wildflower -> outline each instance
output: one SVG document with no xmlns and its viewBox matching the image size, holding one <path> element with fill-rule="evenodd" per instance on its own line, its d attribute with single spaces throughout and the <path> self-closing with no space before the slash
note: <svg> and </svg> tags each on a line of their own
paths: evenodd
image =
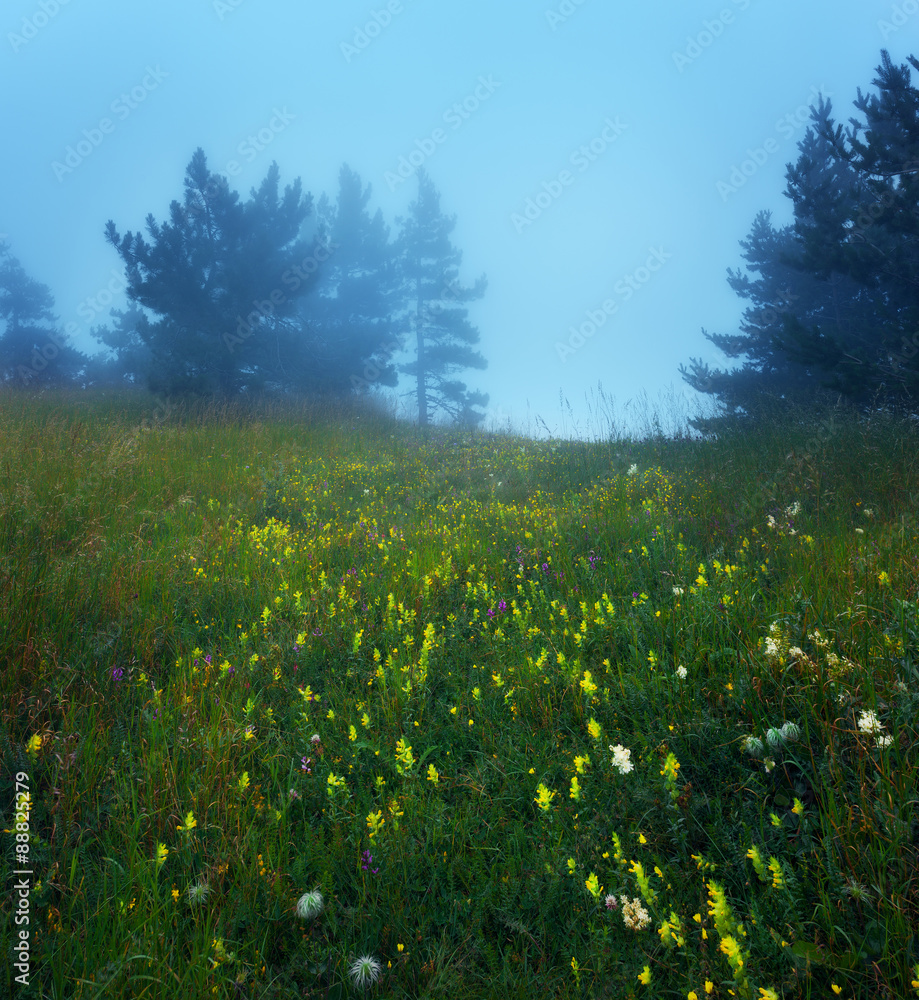
<svg viewBox="0 0 919 1000">
<path fill-rule="evenodd" d="M 868 710 L 860 713 L 858 720 L 858 729 L 862 732 L 872 734 L 877 734 L 881 732 L 882 728 L 876 714 L 873 710 Z"/>
<path fill-rule="evenodd" d="M 628 468 L 628 475 L 636 475 L 638 472 L 638 465 L 634 463 Z"/>
<path fill-rule="evenodd" d="M 765 882 L 768 878 L 766 871 L 766 867 L 764 862 L 757 847 L 754 844 L 748 851 L 746 856 L 752 860 L 754 868 L 761 881 Z"/>
<path fill-rule="evenodd" d="M 675 596 L 682 596 L 684 592 L 684 588 L 677 586 L 673 586 L 672 591 Z"/>
<path fill-rule="evenodd" d="M 681 679 L 685 679 L 687 675 L 687 671 L 685 666 L 680 665 L 676 671 L 677 676 Z"/>
<path fill-rule="evenodd" d="M 784 743 L 784 737 L 780 730 L 771 727 L 766 734 L 766 739 L 770 746 L 774 749 L 781 747 Z"/>
<path fill-rule="evenodd" d="M 842 990 L 836 983 L 831 984 L 831 988 L 836 995 L 841 994 Z M 913 986 L 918 985 L 914 983 Z"/>
<path fill-rule="evenodd" d="M 192 811 L 189 811 L 186 816 L 184 824 L 180 824 L 176 829 L 180 831 L 189 832 L 197 826 L 196 820 Z"/>
<path fill-rule="evenodd" d="M 620 896 L 620 901 L 622 905 L 623 921 L 627 927 L 636 931 L 642 930 L 648 926 L 650 922 L 650 917 L 647 910 L 642 905 L 642 901 L 638 898 L 630 900 L 625 896 Z"/>
<path fill-rule="evenodd" d="M 785 741 L 792 742 L 797 740 L 800 736 L 800 730 L 798 726 L 790 722 L 786 722 L 782 727 L 780 731 Z"/>
<path fill-rule="evenodd" d="M 158 870 L 161 867 L 165 861 L 169 853 L 169 849 L 162 843 L 158 843 L 156 853 L 156 866 Z"/>
<path fill-rule="evenodd" d="M 244 792 L 248 787 L 250 782 L 249 775 L 248 771 L 244 771 L 242 775 L 238 781 L 238 785 L 240 792 Z"/>
<path fill-rule="evenodd" d="M 772 873 L 773 885 L 774 888 L 781 888 L 784 884 L 784 877 L 780 862 L 774 857 L 770 857 L 769 865 L 769 869 Z"/>
<path fill-rule="evenodd" d="M 760 987 L 760 996 L 759 1000 L 779 1000 L 777 993 L 772 989 Z"/>
<path fill-rule="evenodd" d="M 706 994 L 712 994 L 714 985 L 712 981 L 706 980 L 704 985 L 704 989 Z"/>
<path fill-rule="evenodd" d="M 211 890 L 207 882 L 202 880 L 188 887 L 187 894 L 189 905 L 193 906 L 198 906 L 204 903 Z"/>
<path fill-rule="evenodd" d="M 580 682 L 580 685 L 586 695 L 590 695 L 597 691 L 597 686 L 593 681 L 591 671 L 585 671 L 583 678 Z"/>
<path fill-rule="evenodd" d="M 604 901 L 607 910 L 612 910 L 616 909 L 617 905 L 616 897 L 612 894 L 607 894 Z"/>
<path fill-rule="evenodd" d="M 890 585 L 890 577 L 886 571 L 882 571 L 878 577 L 878 582 L 880 586 L 884 587 Z"/>
<path fill-rule="evenodd" d="M 792 812 L 799 816 L 803 816 L 804 812 L 804 808 L 803 804 L 799 798 L 795 797 L 793 801 L 793 805 Z"/>
<path fill-rule="evenodd" d="M 596 740 L 600 738 L 601 732 L 601 728 L 598 722 L 592 717 L 588 722 L 587 728 L 589 735 Z"/>
<path fill-rule="evenodd" d="M 297 915 L 300 919 L 308 921 L 313 919 L 320 914 L 324 906 L 324 901 L 322 895 L 319 891 L 314 889 L 302 895 L 299 899 L 296 906 L 296 911 Z"/>
<path fill-rule="evenodd" d="M 383 968 L 371 955 L 365 955 L 357 958 L 352 962 L 349 968 L 349 974 L 355 986 L 362 989 L 374 984 L 380 977 Z"/>
<path fill-rule="evenodd" d="M 574 756 L 574 763 L 578 774 L 584 774 L 586 770 L 586 767 L 590 765 L 590 759 L 588 755 L 582 756 Z"/>
<path fill-rule="evenodd" d="M 27 741 L 26 748 L 27 753 L 31 756 L 34 757 L 42 747 L 42 737 L 36 733 Z"/>
<path fill-rule="evenodd" d="M 439 774 L 433 764 L 428 766 L 427 776 L 427 780 L 431 781 L 433 784 L 437 784 L 439 781 Z"/>
<path fill-rule="evenodd" d="M 764 746 L 761 740 L 756 737 L 748 736 L 744 739 L 743 748 L 746 752 L 757 758 L 761 757 L 764 750 Z"/>
<path fill-rule="evenodd" d="M 366 819 L 366 822 L 370 832 L 369 835 L 372 842 L 380 832 L 385 822 L 381 809 L 377 811 L 369 813 Z"/>
<path fill-rule="evenodd" d="M 613 755 L 612 766 L 616 768 L 623 774 L 629 773 L 634 769 L 634 765 L 631 763 L 630 758 L 631 751 L 617 744 L 614 748 L 611 744 L 609 748 Z"/>
<path fill-rule="evenodd" d="M 598 901 L 603 888 L 599 885 L 598 878 L 595 873 L 592 872 L 585 882 L 586 887 L 596 901 Z"/>
<path fill-rule="evenodd" d="M 364 871 L 369 871 L 373 874 L 377 874 L 379 872 L 379 868 L 370 868 L 373 862 L 373 858 L 371 853 L 368 849 L 362 852 L 361 861 L 362 861 L 361 868 Z"/>
<path fill-rule="evenodd" d="M 638 976 L 639 981 L 645 985 L 649 985 L 651 978 L 651 974 L 649 966 L 645 965 L 643 970 Z"/>
</svg>

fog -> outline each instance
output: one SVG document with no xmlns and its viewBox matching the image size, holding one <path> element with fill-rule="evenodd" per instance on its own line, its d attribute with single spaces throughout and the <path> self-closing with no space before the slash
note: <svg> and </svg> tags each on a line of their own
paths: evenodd
<svg viewBox="0 0 919 1000">
<path fill-rule="evenodd" d="M 690 401 L 700 398 L 681 381 L 677 367 L 693 356 L 723 366 L 725 362 L 700 331 L 734 332 L 744 307 L 725 282 L 726 269 L 741 266 L 739 243 L 762 208 L 782 225 L 792 218 L 784 177 L 819 93 L 832 100 L 836 120 L 847 121 L 858 88 L 869 88 L 882 47 L 904 62 L 919 25 L 916 4 L 871 0 L 800 3 L 784 0 L 694 0 L 635 3 L 581 0 L 499 5 L 481 0 L 340 0 L 325 4 L 288 0 L 6 0 L 0 14 L 0 82 L 5 145 L 0 232 L 29 275 L 50 286 L 61 325 L 82 352 L 101 350 L 89 332 L 126 304 L 124 265 L 103 234 L 109 218 L 122 230 L 142 230 L 148 213 L 162 221 L 182 194 L 185 169 L 197 148 L 245 199 L 277 161 L 283 186 L 300 176 L 305 192 L 334 199 L 342 163 L 357 171 L 391 228 L 417 194 L 416 171 L 422 166 L 440 193 L 442 209 L 458 218 L 452 241 L 462 251 L 461 280 L 489 279 L 485 295 L 468 306 L 488 368 L 463 375 L 470 388 L 487 393 L 490 423 L 537 433 L 537 416 L 554 433 L 588 426 L 597 383 L 620 403 L 668 391 Z"/>
</svg>

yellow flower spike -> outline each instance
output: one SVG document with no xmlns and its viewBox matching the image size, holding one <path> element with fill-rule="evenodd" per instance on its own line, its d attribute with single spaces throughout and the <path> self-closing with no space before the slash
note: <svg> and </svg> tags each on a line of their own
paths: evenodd
<svg viewBox="0 0 919 1000">
<path fill-rule="evenodd" d="M 711 994 L 713 991 L 714 985 L 712 981 L 706 980 L 704 985 L 704 989 L 706 994 Z"/>
<path fill-rule="evenodd" d="M 647 844 L 647 840 L 643 834 L 639 832 L 639 843 L 643 845 Z"/>
<path fill-rule="evenodd" d="M 831 984 L 831 988 L 836 995 L 841 994 L 842 990 L 836 983 Z M 919 985 L 919 984 L 913 982 L 913 986 Z"/>
<path fill-rule="evenodd" d="M 699 1000 L 695 991 L 690 991 L 687 995 L 687 1000 Z"/>
<path fill-rule="evenodd" d="M 803 804 L 799 798 L 795 797 L 793 801 L 793 805 L 792 812 L 799 816 L 803 816 L 804 812 L 804 808 Z"/>
<path fill-rule="evenodd" d="M 760 996 L 759 1000 L 779 1000 L 777 993 L 772 989 L 767 989 L 760 986 L 759 993 L 760 991 Z"/>
<path fill-rule="evenodd" d="M 156 851 L 156 866 L 158 870 L 162 866 L 169 854 L 169 850 L 163 843 L 158 843 Z"/>
<path fill-rule="evenodd" d="M 641 973 L 637 977 L 639 981 L 644 985 L 648 985 L 651 980 L 651 974 L 649 966 L 646 965 Z"/>
<path fill-rule="evenodd" d="M 177 830 L 185 832 L 189 832 L 197 826 L 196 820 L 192 811 L 189 811 L 186 816 L 184 824 L 178 825 Z"/>
<path fill-rule="evenodd" d="M 42 747 L 42 737 L 35 733 L 27 742 L 26 747 L 26 751 L 30 756 L 34 757 Z"/>
<path fill-rule="evenodd" d="M 574 875 L 576 868 L 576 864 L 575 859 L 569 858 L 566 863 L 570 873 Z"/>
</svg>

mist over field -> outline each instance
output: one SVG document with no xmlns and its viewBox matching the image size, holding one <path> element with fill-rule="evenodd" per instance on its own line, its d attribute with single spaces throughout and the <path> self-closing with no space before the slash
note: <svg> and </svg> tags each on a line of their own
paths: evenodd
<svg viewBox="0 0 919 1000">
<path fill-rule="evenodd" d="M 680 378 L 693 357 L 717 371 L 763 360 L 755 352 L 728 357 L 702 333 L 736 336 L 750 307 L 789 311 L 788 281 L 776 281 L 752 307 L 726 280 L 727 270 L 744 266 L 741 244 L 764 209 L 776 230 L 795 222 L 785 174 L 797 160 L 821 98 L 832 102 L 832 121 L 847 126 L 859 90 L 868 91 L 884 48 L 896 67 L 906 61 L 917 21 L 911 2 L 761 3 L 749 0 L 609 7 L 598 0 L 566 0 L 527 9 L 410 0 L 304 6 L 291 0 L 175 0 L 127 5 L 76 0 L 11 0 L 2 14 L 2 125 L 9 152 L 0 215 L 7 254 L 51 296 L 5 322 L 36 327 L 35 336 L 7 337 L 5 380 L 37 383 L 49 367 L 82 384 L 147 384 L 158 392 L 228 390 L 230 379 L 213 373 L 230 365 L 263 371 L 233 387 L 312 392 L 343 381 L 301 357 L 350 359 L 343 384 L 393 398 L 407 419 L 419 420 L 417 338 L 406 270 L 382 275 L 383 257 L 405 260 L 404 225 L 425 174 L 439 200 L 427 220 L 454 218 L 450 281 L 477 294 L 444 302 L 442 273 L 426 305 L 464 309 L 456 356 L 430 378 L 446 380 L 448 406 L 430 419 L 468 419 L 539 435 L 589 436 L 606 430 L 595 399 L 599 383 L 626 425 L 636 426 L 639 397 L 684 417 L 726 401 L 708 386 Z M 304 213 L 267 239 L 280 256 L 236 261 L 248 277 L 220 315 L 201 316 L 202 303 L 178 302 L 179 271 L 170 273 L 172 304 L 146 295 L 104 231 L 111 219 L 119 236 L 169 221 L 171 202 L 185 204 L 185 172 L 199 148 L 205 158 L 197 199 L 207 202 L 209 182 L 225 184 L 244 204 L 277 163 L 279 190 L 301 180 Z M 352 172 L 350 217 L 337 220 L 354 245 L 335 262 L 306 244 L 334 225 L 343 164 Z M 340 284 L 348 271 L 373 277 L 379 300 L 330 315 L 328 300 L 358 295 Z M 286 382 L 255 356 L 255 345 L 296 324 L 274 362 L 299 370 Z M 164 361 L 165 342 L 195 325 L 208 327 L 188 356 Z M 262 332 L 228 360 L 226 340 L 252 314 Z M 173 332 L 136 332 L 141 318 L 171 323 Z M 376 239 L 377 261 L 357 260 L 352 249 Z M 342 349 L 347 330 L 362 321 L 375 328 Z M 221 282 L 201 271 L 185 276 L 200 287 Z M 86 355 L 119 363 L 85 367 Z M 381 229 L 370 238 L 370 221 L 379 210 Z M 305 267 L 298 285 L 289 269 Z"/>
<path fill-rule="evenodd" d="M 480 0 L 6 0 L 0 12 L 0 131 L 7 145 L 0 191 L 0 1000 L 339 1000 L 369 996 L 402 1000 L 879 1000 L 919 997 L 919 156 L 919 0 L 484 3 Z"/>
</svg>

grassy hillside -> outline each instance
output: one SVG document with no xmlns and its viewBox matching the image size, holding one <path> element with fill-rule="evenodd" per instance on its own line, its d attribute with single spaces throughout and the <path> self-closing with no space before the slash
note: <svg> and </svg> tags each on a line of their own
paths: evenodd
<svg viewBox="0 0 919 1000">
<path fill-rule="evenodd" d="M 180 409 L 140 396 L 7 397 L 0 397 L 0 797 L 4 876 L 2 909 L 0 993 L 34 997 L 643 997 L 905 997 L 919 992 L 919 628 L 918 433 L 887 418 L 795 420 L 717 441 L 563 442 L 438 430 L 425 437 L 372 412 L 299 407 Z M 17 985 L 14 948 L 28 930 L 28 986 Z"/>
</svg>

